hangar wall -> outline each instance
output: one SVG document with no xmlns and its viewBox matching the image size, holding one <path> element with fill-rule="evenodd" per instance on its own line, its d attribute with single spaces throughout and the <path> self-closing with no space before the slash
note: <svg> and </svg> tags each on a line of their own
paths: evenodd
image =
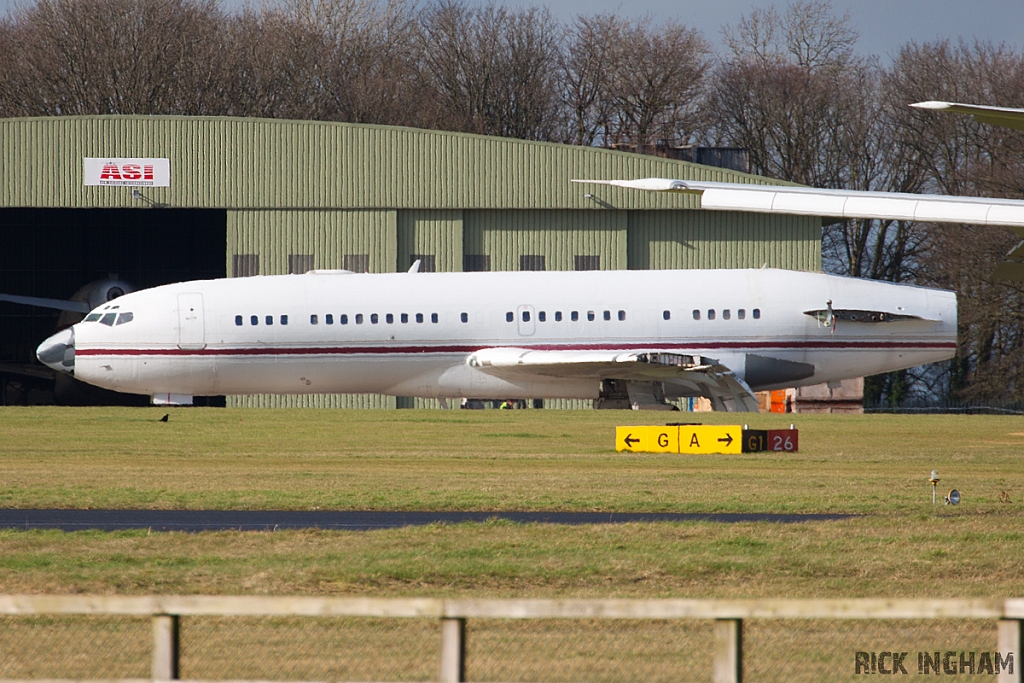
<svg viewBox="0 0 1024 683">
<path fill-rule="evenodd" d="M 415 258 L 423 258 L 423 270 L 451 271 L 470 270 L 774 267 L 820 270 L 820 222 L 817 218 L 699 211 L 699 197 L 682 193 L 645 193 L 607 186 L 582 186 L 569 181 L 574 178 L 666 177 L 776 185 L 772 180 L 713 167 L 617 151 L 436 131 L 340 123 L 203 117 L 133 116 L 83 116 L 0 120 L 0 208 L 19 207 L 110 210 L 133 209 L 140 217 L 153 208 L 189 211 L 215 209 L 226 213 L 225 272 L 230 276 L 300 272 L 316 267 L 378 272 L 405 270 Z M 167 158 L 171 176 L 166 187 L 137 188 L 86 185 L 83 158 Z M 231 397 L 228 405 L 395 406 L 394 398 L 349 396 Z M 398 405 L 423 405 L 400 398 Z M 167 240 L 185 238 L 164 232 Z"/>
<path fill-rule="evenodd" d="M 781 184 L 765 178 L 685 162 L 610 150 L 438 131 L 344 123 L 208 117 L 142 116 L 84 116 L 0 119 L 0 207 L 143 208 L 148 204 L 133 198 L 132 187 L 85 186 L 82 158 L 157 157 L 170 159 L 170 186 L 145 188 L 146 201 L 173 208 L 264 209 L 525 209 L 644 210 L 700 208 L 697 196 L 679 193 L 647 193 L 606 186 L 588 187 L 569 182 L 571 178 L 668 177 L 764 184 Z"/>
</svg>

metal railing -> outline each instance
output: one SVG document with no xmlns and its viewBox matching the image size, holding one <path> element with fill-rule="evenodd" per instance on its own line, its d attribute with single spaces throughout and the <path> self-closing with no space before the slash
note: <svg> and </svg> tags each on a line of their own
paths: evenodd
<svg viewBox="0 0 1024 683">
<path fill-rule="evenodd" d="M 440 621 L 438 682 L 459 683 L 466 680 L 466 620 L 696 620 L 712 624 L 712 680 L 722 683 L 742 681 L 744 673 L 744 624 L 764 620 L 996 620 L 997 650 L 1003 659 L 994 674 L 1000 683 L 1022 682 L 1022 623 L 1024 619 L 1024 599 L 989 600 L 979 599 L 775 599 L 753 600 L 633 599 L 477 599 L 214 596 L 0 595 L 0 616 L 11 617 L 70 615 L 149 617 L 152 629 L 151 677 L 155 680 L 178 680 L 180 669 L 180 621 L 182 617 L 271 617 L 433 619 Z"/>
</svg>

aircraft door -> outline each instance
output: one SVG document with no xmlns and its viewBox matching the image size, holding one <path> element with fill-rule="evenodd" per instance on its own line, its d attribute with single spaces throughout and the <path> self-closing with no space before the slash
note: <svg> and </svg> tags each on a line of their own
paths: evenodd
<svg viewBox="0 0 1024 683">
<path fill-rule="evenodd" d="M 203 302 L 202 294 L 197 293 L 178 294 L 179 348 L 184 349 L 201 349 L 205 347 L 205 328 Z"/>
<path fill-rule="evenodd" d="M 516 312 L 517 318 L 518 331 L 521 336 L 532 336 L 535 331 L 535 311 L 533 306 L 524 305 L 518 307 Z"/>
</svg>

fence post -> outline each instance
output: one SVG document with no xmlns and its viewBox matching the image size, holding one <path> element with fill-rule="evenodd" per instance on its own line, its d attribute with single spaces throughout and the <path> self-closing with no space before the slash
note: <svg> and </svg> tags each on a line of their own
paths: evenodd
<svg viewBox="0 0 1024 683">
<path fill-rule="evenodd" d="M 1022 637 L 1024 630 L 1024 621 L 1016 619 L 999 619 L 998 626 L 997 651 L 1005 657 L 1009 653 L 1013 653 L 1013 669 L 1011 674 L 1009 667 L 998 672 L 997 683 L 1021 683 L 1024 679 L 1024 672 L 1022 672 L 1024 643 Z"/>
<path fill-rule="evenodd" d="M 465 681 L 465 618 L 442 618 L 441 644 L 440 683 L 461 683 Z"/>
<path fill-rule="evenodd" d="M 179 617 L 175 615 L 159 614 L 152 617 L 153 635 L 152 666 L 151 673 L 153 680 L 175 680 L 179 678 Z"/>
<path fill-rule="evenodd" d="M 714 629 L 715 648 L 714 663 L 714 683 L 742 683 L 742 619 L 716 619 Z"/>
</svg>

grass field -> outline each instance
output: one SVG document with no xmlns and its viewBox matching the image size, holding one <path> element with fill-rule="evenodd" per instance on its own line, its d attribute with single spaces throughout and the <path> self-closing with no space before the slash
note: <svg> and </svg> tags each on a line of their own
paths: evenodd
<svg viewBox="0 0 1024 683">
<path fill-rule="evenodd" d="M 963 416 L 740 416 L 754 428 L 799 427 L 801 452 L 728 456 L 622 455 L 612 450 L 615 424 L 660 424 L 666 414 L 584 411 L 361 411 L 188 409 L 172 411 L 168 424 L 156 421 L 167 411 L 152 409 L 3 408 L 0 412 L 0 507 L 293 509 L 558 510 L 718 512 L 853 512 L 859 517 L 839 522 L 797 524 L 645 524 L 585 527 L 521 526 L 501 522 L 362 532 L 304 532 L 176 534 L 0 531 L 0 592 L 203 593 L 283 593 L 407 595 L 782 597 L 825 596 L 1024 596 L 1024 418 Z M 928 473 L 934 468 L 942 475 L 940 493 L 956 486 L 965 500 L 959 507 L 932 507 Z M 707 423 L 735 423 L 734 415 L 694 415 Z"/>
</svg>

